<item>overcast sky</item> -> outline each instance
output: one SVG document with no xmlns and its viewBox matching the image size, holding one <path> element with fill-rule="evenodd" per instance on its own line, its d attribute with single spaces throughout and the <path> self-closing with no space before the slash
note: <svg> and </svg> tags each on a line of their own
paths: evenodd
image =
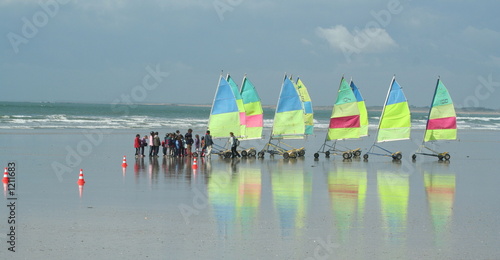
<svg viewBox="0 0 500 260">
<path fill-rule="evenodd" d="M 369 106 L 382 105 L 393 74 L 404 90 L 411 105 L 426 106 L 430 104 L 438 74 L 447 87 L 457 106 L 478 106 L 500 109 L 500 1 L 496 0 L 311 0 L 307 1 L 281 0 L 151 0 L 147 1 L 65 0 L 0 0 L 0 31 L 3 38 L 0 42 L 0 101 L 105 102 L 174 103 L 211 104 L 221 71 L 229 72 L 238 84 L 245 73 L 255 85 L 264 104 L 276 105 L 284 73 L 300 77 L 308 89 L 314 105 L 328 106 L 333 104 L 341 77 L 352 78 L 360 89 Z"/>
</svg>

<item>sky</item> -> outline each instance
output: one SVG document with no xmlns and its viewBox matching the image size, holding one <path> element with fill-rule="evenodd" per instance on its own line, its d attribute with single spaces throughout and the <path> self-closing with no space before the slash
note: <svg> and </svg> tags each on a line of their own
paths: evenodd
<svg viewBox="0 0 500 260">
<path fill-rule="evenodd" d="M 149 0 L 145 1 L 95 0 L 0 0 L 0 86 L 0 101 L 120 103 L 164 103 L 211 104 L 218 84 L 219 75 L 229 73 L 239 84 L 245 74 L 254 84 L 264 105 L 276 105 L 284 74 L 300 77 L 308 89 L 314 106 L 330 106 L 334 103 L 341 77 L 354 80 L 369 106 L 383 105 L 392 77 L 402 86 L 410 105 L 429 107 L 438 75 L 447 87 L 457 107 L 484 107 L 500 110 L 500 1 L 496 0 L 311 0 L 307 1 L 283 0 Z"/>
</svg>

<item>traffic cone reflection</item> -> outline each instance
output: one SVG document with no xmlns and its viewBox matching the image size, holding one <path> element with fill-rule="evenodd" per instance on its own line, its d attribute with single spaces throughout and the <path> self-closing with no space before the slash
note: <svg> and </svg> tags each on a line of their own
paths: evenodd
<svg viewBox="0 0 500 260">
<path fill-rule="evenodd" d="M 2 180 L 3 184 L 4 192 L 4 196 L 7 197 L 7 193 L 8 185 L 9 181 L 10 181 L 8 177 L 8 168 L 5 168 L 4 171 L 4 175 Z"/>
</svg>

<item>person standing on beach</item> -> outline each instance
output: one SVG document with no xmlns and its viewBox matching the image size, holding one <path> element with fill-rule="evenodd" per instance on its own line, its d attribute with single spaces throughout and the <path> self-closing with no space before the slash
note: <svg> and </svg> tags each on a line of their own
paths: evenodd
<svg viewBox="0 0 500 260">
<path fill-rule="evenodd" d="M 209 130 L 207 130 L 205 135 L 204 138 L 205 143 L 206 151 L 205 157 L 207 158 L 211 158 L 211 153 L 213 142 L 212 137 Z"/>
<path fill-rule="evenodd" d="M 155 135 L 153 140 L 154 148 L 154 156 L 156 157 L 158 156 L 159 148 L 161 144 L 161 143 L 158 132 L 155 132 Z"/>
<path fill-rule="evenodd" d="M 198 154 L 200 154 L 200 138 L 198 134 L 196 134 L 195 137 L 194 141 L 195 147 L 195 152 Z"/>
<path fill-rule="evenodd" d="M 169 133 L 166 133 L 164 139 L 162 147 L 163 145 L 163 155 L 166 156 L 167 156 L 169 151 L 168 152 L 169 144 Z"/>
<path fill-rule="evenodd" d="M 232 158 L 237 157 L 241 157 L 241 156 L 236 149 L 237 149 L 238 145 L 238 141 L 236 137 L 235 137 L 233 132 L 230 132 L 230 137 L 228 142 L 229 142 L 231 148 Z"/>
<path fill-rule="evenodd" d="M 134 140 L 135 156 L 137 158 L 138 158 L 140 153 L 141 143 L 140 135 L 138 134 L 136 134 L 136 136 Z"/>
<path fill-rule="evenodd" d="M 154 132 L 152 131 L 150 132 L 149 141 L 149 148 L 150 146 L 149 153 L 149 157 L 152 157 L 153 156 L 154 148 L 153 140 L 154 138 Z"/>
<path fill-rule="evenodd" d="M 192 145 L 194 141 L 193 138 L 192 133 L 192 129 L 188 129 L 188 132 L 184 135 L 186 146 L 186 155 L 188 156 L 192 156 Z"/>
<path fill-rule="evenodd" d="M 149 146 L 148 145 L 148 137 L 146 134 L 141 141 L 141 156 L 144 157 L 144 153 L 145 147 Z"/>
</svg>

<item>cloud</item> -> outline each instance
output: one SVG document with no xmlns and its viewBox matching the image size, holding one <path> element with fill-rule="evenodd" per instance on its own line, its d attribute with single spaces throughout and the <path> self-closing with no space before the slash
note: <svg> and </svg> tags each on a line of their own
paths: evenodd
<svg viewBox="0 0 500 260">
<path fill-rule="evenodd" d="M 350 32 L 344 25 L 338 25 L 328 28 L 317 27 L 315 31 L 317 36 L 326 40 L 332 48 L 343 52 L 348 51 L 359 53 L 380 53 L 395 47 L 398 47 L 398 45 L 387 32 L 384 28 L 376 27 L 366 28 L 362 30 L 357 30 Z"/>
</svg>

